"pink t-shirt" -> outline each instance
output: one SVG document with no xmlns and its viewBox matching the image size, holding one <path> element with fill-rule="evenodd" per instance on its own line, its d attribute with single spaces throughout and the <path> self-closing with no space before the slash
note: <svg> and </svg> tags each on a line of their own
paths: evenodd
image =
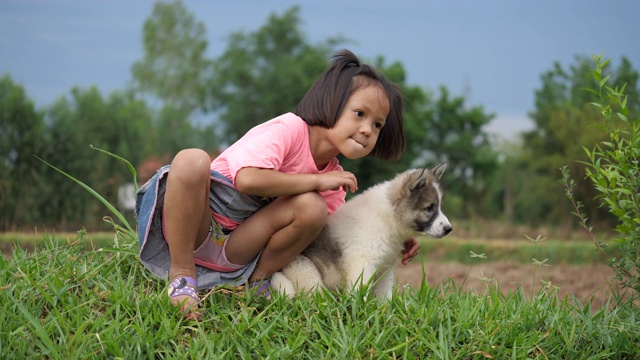
<svg viewBox="0 0 640 360">
<path fill-rule="evenodd" d="M 217 171 L 234 182 L 238 171 L 246 167 L 252 167 L 277 170 L 284 173 L 319 174 L 342 169 L 337 159 L 332 159 L 322 170 L 318 170 L 310 150 L 308 124 L 294 113 L 287 113 L 254 127 L 212 161 L 211 169 Z M 341 189 L 320 192 L 326 201 L 329 213 L 331 213 L 344 203 L 346 194 L 345 190 Z"/>
</svg>

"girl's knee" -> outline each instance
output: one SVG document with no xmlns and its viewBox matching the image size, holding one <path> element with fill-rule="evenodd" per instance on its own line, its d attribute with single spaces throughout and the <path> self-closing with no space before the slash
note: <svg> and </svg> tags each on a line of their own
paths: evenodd
<svg viewBox="0 0 640 360">
<path fill-rule="evenodd" d="M 204 179 L 209 179 L 211 158 L 208 153 L 200 149 L 186 149 L 179 152 L 172 161 L 169 176 L 176 180 L 183 182 L 196 184 L 200 182 Z"/>
<path fill-rule="evenodd" d="M 184 165 L 193 166 L 204 165 L 208 169 L 211 162 L 211 158 L 207 152 L 201 149 L 193 148 L 182 150 L 176 154 L 172 162 L 172 166 L 175 165 Z"/>
<path fill-rule="evenodd" d="M 320 194 L 316 192 L 309 192 L 295 196 L 294 204 L 296 209 L 296 221 L 303 226 L 308 226 L 320 228 L 324 226 L 328 214 L 326 202 Z"/>
</svg>

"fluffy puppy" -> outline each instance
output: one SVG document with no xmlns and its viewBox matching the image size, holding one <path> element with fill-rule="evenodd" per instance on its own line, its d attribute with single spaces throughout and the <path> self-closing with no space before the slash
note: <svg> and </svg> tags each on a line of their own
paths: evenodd
<svg viewBox="0 0 640 360">
<path fill-rule="evenodd" d="M 446 162 L 429 169 L 411 169 L 397 175 L 391 180 L 376 185 L 349 200 L 328 217 L 326 225 L 311 245 L 279 272 L 273 275 L 271 281 L 272 288 L 291 297 L 301 291 L 308 291 L 325 287 L 331 290 L 345 288 L 355 290 L 363 284 L 373 284 L 372 289 L 375 295 L 389 299 L 393 293 L 394 269 L 400 260 L 404 242 L 411 238 L 424 235 L 439 238 L 446 236 L 453 228 L 441 209 L 443 194 L 439 182 L 446 167 Z"/>
</svg>

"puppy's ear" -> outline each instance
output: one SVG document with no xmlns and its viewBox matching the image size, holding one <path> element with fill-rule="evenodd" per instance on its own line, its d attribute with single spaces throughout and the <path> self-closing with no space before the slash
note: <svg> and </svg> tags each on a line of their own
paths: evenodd
<svg viewBox="0 0 640 360">
<path fill-rule="evenodd" d="M 412 192 L 424 186 L 426 180 L 427 170 L 428 169 L 422 169 L 419 175 L 417 180 L 415 180 L 411 183 L 410 190 Z M 413 178 L 417 172 L 412 176 Z"/>
<path fill-rule="evenodd" d="M 438 180 L 440 180 L 447 166 L 447 163 L 442 163 L 431 169 L 431 171 Z"/>
</svg>

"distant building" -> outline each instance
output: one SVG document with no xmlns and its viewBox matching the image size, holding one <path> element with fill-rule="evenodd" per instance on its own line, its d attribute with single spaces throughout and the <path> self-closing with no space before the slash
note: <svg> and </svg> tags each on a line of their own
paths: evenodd
<svg viewBox="0 0 640 360">
<path fill-rule="evenodd" d="M 121 213 L 134 211 L 135 205 L 135 194 L 134 190 L 135 188 L 133 183 L 129 183 L 118 186 L 118 207 Z"/>
</svg>

